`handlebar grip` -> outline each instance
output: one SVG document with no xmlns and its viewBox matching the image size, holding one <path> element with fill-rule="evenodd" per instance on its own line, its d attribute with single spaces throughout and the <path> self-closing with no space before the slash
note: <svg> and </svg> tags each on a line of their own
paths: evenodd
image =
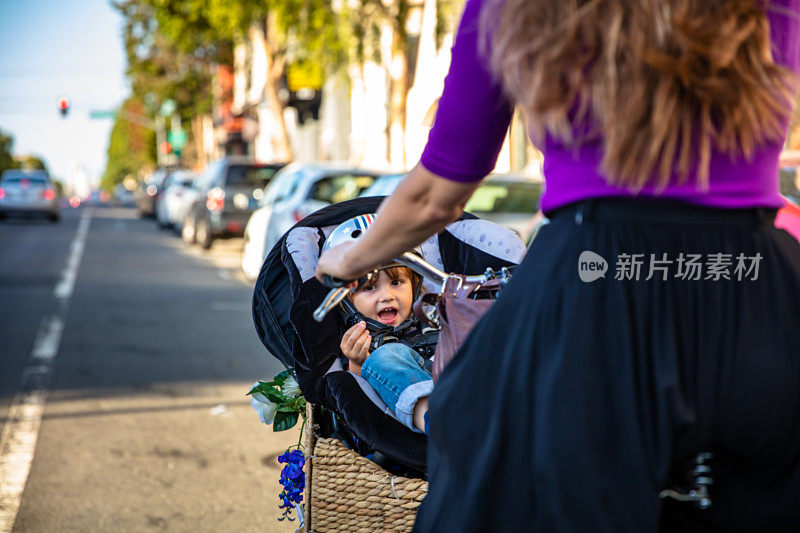
<svg viewBox="0 0 800 533">
<path fill-rule="evenodd" d="M 313 319 L 320 323 L 328 313 L 335 307 L 350 293 L 351 289 L 344 287 L 332 288 L 325 299 L 313 313 Z"/>
</svg>

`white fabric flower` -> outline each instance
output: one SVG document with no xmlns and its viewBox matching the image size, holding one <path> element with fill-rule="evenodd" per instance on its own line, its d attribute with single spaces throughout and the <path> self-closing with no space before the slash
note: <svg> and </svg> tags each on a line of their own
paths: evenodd
<svg viewBox="0 0 800 533">
<path fill-rule="evenodd" d="M 289 375 L 281 388 L 282 391 L 285 396 L 294 397 L 300 396 L 301 392 L 299 386 L 293 376 Z"/>
<path fill-rule="evenodd" d="M 277 405 L 270 401 L 268 399 L 264 394 L 257 392 L 251 393 L 251 405 L 255 411 L 256 411 L 261 422 L 268 425 L 273 423 L 277 409 Z"/>
</svg>

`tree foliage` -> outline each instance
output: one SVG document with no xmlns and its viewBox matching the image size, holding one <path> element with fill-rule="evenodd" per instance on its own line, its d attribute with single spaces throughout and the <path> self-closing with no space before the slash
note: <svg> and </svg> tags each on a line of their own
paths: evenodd
<svg viewBox="0 0 800 533">
<path fill-rule="evenodd" d="M 39 157 L 32 155 L 25 155 L 14 158 L 16 159 L 16 166 L 19 168 L 33 170 L 41 170 L 48 171 L 47 165 L 43 159 Z"/>
<path fill-rule="evenodd" d="M 138 177 L 156 166 L 156 152 L 155 133 L 151 130 L 140 125 L 136 124 L 125 118 L 129 116 L 140 117 L 144 115 L 144 104 L 138 97 L 134 96 L 126 100 L 116 118 L 110 137 L 107 155 L 107 166 L 101 182 L 102 188 L 109 189 L 121 182 L 128 176 Z"/>
<path fill-rule="evenodd" d="M 185 121 L 212 113 L 214 98 L 214 78 L 218 64 L 233 69 L 233 54 L 236 44 L 250 39 L 250 29 L 258 29 L 263 36 L 268 65 L 268 78 L 265 96 L 276 112 L 286 145 L 288 138 L 282 119 L 286 99 L 280 96 L 287 70 L 313 77 L 322 72 L 327 75 L 350 63 L 362 64 L 368 59 L 380 60 L 380 38 L 383 27 L 389 26 L 393 33 L 393 55 L 405 57 L 402 76 L 393 82 L 393 114 L 401 123 L 405 108 L 398 100 L 404 100 L 413 79 L 407 73 L 416 49 L 406 31 L 412 0 L 112 0 L 112 4 L 124 16 L 123 37 L 128 63 L 127 72 L 133 92 L 132 98 L 143 104 L 143 112 L 153 118 L 165 100 L 175 100 L 180 117 Z M 452 28 L 446 22 L 452 20 L 454 10 L 463 4 L 463 0 L 437 0 L 437 39 Z M 109 161 L 106 179 L 115 180 L 122 168 L 129 168 L 122 149 L 113 151 L 124 159 L 119 162 Z M 118 132 L 118 142 L 125 136 Z"/>
<path fill-rule="evenodd" d="M 123 38 L 128 63 L 127 72 L 134 94 L 146 104 L 146 110 L 152 117 L 165 100 L 171 99 L 176 102 L 178 111 L 185 120 L 210 112 L 212 103 L 213 65 L 220 62 L 230 64 L 232 60 L 232 41 L 209 38 L 208 21 L 202 17 L 183 18 L 187 15 L 173 6 L 180 2 L 165 2 L 161 0 L 122 0 L 113 4 L 124 17 Z"/>
<path fill-rule="evenodd" d="M 16 163 L 13 157 L 13 145 L 14 141 L 13 137 L 0 131 L 0 173 L 8 169 L 16 168 Z"/>
</svg>

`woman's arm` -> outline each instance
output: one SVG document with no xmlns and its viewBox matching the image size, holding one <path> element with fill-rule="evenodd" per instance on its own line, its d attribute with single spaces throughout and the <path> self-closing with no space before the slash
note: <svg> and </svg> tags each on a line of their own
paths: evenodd
<svg viewBox="0 0 800 533">
<path fill-rule="evenodd" d="M 324 273 L 347 280 L 356 279 L 371 269 L 392 259 L 421 243 L 427 238 L 439 232 L 448 224 L 460 216 L 466 203 L 480 182 L 463 183 L 445 179 L 430 172 L 421 165 L 417 165 L 402 181 L 392 195 L 383 202 L 374 223 L 361 239 L 352 244 L 341 245 L 330 249 L 319 260 L 317 273 Z"/>
</svg>

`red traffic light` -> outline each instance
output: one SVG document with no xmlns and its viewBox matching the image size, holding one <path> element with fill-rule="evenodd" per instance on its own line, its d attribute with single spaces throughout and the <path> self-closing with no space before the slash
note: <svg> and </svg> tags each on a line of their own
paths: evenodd
<svg viewBox="0 0 800 533">
<path fill-rule="evenodd" d="M 66 116 L 68 112 L 70 104 L 69 100 L 65 97 L 61 97 L 58 101 L 58 107 L 60 112 L 62 116 Z"/>
<path fill-rule="evenodd" d="M 171 153 L 172 149 L 171 145 L 168 141 L 164 141 L 159 144 L 159 149 L 162 154 L 167 154 Z"/>
</svg>

